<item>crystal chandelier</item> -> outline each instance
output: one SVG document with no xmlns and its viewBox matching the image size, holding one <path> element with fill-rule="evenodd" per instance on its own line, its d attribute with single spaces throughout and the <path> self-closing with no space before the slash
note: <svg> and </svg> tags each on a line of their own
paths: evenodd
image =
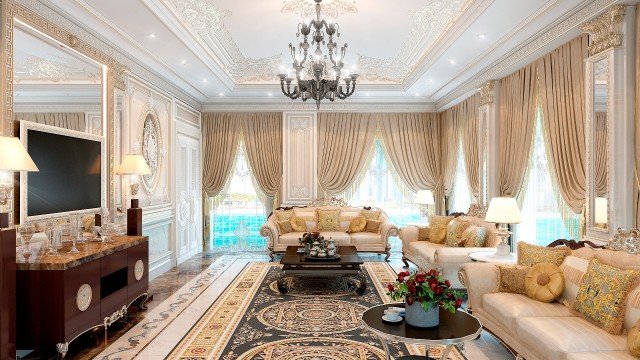
<svg viewBox="0 0 640 360">
<path fill-rule="evenodd" d="M 279 74 L 280 81 L 283 94 L 294 100 L 300 98 L 304 101 L 311 99 L 315 100 L 318 110 L 322 99 L 327 99 L 333 102 L 336 98 L 345 99 L 354 93 L 358 74 L 349 72 L 344 79 L 344 87 L 340 83 L 341 74 L 344 66 L 343 60 L 346 54 L 347 43 L 340 48 L 340 54 L 337 54 L 338 45 L 334 40 L 334 35 L 340 38 L 339 26 L 335 23 L 328 23 L 320 18 L 322 0 L 314 0 L 316 4 L 316 18 L 308 23 L 299 23 L 297 37 L 303 36 L 303 41 L 299 43 L 299 50 L 290 43 L 289 48 L 293 61 L 292 65 L 297 83 L 291 90 L 291 83 L 294 79 L 290 77 L 290 71 Z M 327 53 L 323 54 L 322 45 L 326 45 Z M 308 53 L 312 50 L 313 54 Z"/>
</svg>

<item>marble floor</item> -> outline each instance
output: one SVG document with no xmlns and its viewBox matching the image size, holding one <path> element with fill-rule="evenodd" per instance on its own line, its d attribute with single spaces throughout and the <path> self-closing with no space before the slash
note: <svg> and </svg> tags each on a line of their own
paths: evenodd
<svg viewBox="0 0 640 360">
<path fill-rule="evenodd" d="M 134 306 L 127 318 L 110 327 L 106 344 L 104 342 L 104 331 L 99 331 L 83 335 L 71 344 L 66 359 L 162 359 L 169 353 L 182 336 L 234 278 L 238 271 L 250 261 L 269 261 L 268 255 L 259 253 L 236 254 L 203 253 L 199 254 L 151 281 L 149 292 L 153 297 L 147 304 L 148 309 L 143 311 Z M 486 360 L 514 359 L 514 356 L 491 335 L 484 333 L 480 338 L 466 344 L 466 357 L 470 360 Z M 57 359 L 57 354 L 54 349 L 45 349 L 23 355 L 20 359 Z M 402 269 L 403 264 L 399 253 L 394 253 L 390 260 L 390 264 L 397 272 Z M 364 261 L 383 261 L 384 257 L 374 254 L 363 254 Z"/>
</svg>

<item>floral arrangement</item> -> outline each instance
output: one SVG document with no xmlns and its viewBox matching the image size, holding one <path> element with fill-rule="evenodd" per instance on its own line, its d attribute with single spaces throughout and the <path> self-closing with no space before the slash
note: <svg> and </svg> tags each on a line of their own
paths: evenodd
<svg viewBox="0 0 640 360">
<path fill-rule="evenodd" d="M 324 237 L 318 232 L 307 232 L 303 234 L 303 235 L 299 240 L 300 244 L 305 245 L 311 245 L 316 241 L 318 241 L 322 245 L 324 241 Z"/>
<path fill-rule="evenodd" d="M 427 272 L 414 272 L 413 274 L 407 271 L 400 272 L 396 282 L 388 284 L 388 294 L 393 300 L 398 301 L 404 299 L 409 307 L 415 302 L 421 303 L 423 309 L 427 311 L 430 303 L 436 303 L 445 309 L 453 313 L 462 306 L 462 294 L 452 289 L 450 281 L 445 279 L 437 270 L 432 269 Z"/>
</svg>

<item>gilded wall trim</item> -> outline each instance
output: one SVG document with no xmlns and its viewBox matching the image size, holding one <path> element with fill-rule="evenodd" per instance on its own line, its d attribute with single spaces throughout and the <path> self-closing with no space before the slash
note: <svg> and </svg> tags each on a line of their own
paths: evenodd
<svg viewBox="0 0 640 360">
<path fill-rule="evenodd" d="M 483 84 L 479 89 L 478 87 L 478 91 L 480 95 L 480 106 L 481 106 L 494 103 L 494 81 L 487 81 L 487 82 Z"/>
<path fill-rule="evenodd" d="M 626 5 L 615 5 L 608 9 L 605 13 L 590 21 L 583 24 L 581 28 L 584 32 L 589 34 L 589 40 L 590 44 L 588 48 L 588 52 L 590 56 L 598 54 L 608 49 L 621 46 L 623 41 L 622 26 L 626 10 Z"/>
</svg>

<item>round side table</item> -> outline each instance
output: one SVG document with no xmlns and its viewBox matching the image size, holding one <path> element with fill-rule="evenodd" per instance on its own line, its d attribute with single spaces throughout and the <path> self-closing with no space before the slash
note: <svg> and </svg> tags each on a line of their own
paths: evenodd
<svg viewBox="0 0 640 360">
<path fill-rule="evenodd" d="M 517 264 L 517 253 L 512 253 L 507 256 L 499 256 L 495 254 L 495 251 L 484 251 L 482 252 L 478 252 L 470 253 L 469 256 L 473 261 L 478 262 L 492 263 L 501 264 Z"/>
<path fill-rule="evenodd" d="M 397 304 L 386 304 L 373 307 L 363 313 L 362 320 L 364 327 L 379 338 L 383 346 L 388 360 L 390 360 L 391 356 L 387 342 L 392 341 L 426 345 L 426 357 L 413 355 L 396 358 L 396 360 L 403 360 L 422 359 L 433 360 L 429 356 L 429 345 L 445 345 L 441 359 L 446 359 L 453 346 L 461 347 L 465 341 L 472 340 L 478 337 L 482 331 L 482 327 L 478 319 L 468 313 L 459 310 L 453 313 L 440 308 L 440 325 L 433 328 L 420 328 L 409 325 L 404 321 L 398 324 L 390 324 L 382 321 L 384 310 L 390 307 L 404 307 L 403 303 Z"/>
</svg>

